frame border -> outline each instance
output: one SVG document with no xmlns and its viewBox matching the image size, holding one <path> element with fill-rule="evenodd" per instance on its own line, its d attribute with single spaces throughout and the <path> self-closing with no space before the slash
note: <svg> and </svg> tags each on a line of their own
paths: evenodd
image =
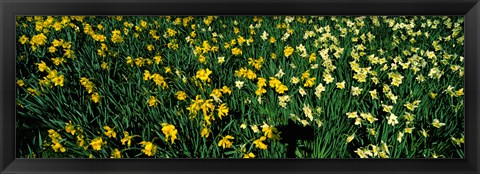
<svg viewBox="0 0 480 174">
<path fill-rule="evenodd" d="M 480 166 L 480 138 L 479 130 L 480 122 L 478 109 L 480 96 L 478 92 L 480 76 L 478 68 L 480 55 L 480 5 L 479 0 L 324 0 L 231 0 L 227 1 L 217 0 L 138 0 L 83 0 L 0 0 L 1 21 L 0 46 L 0 173 L 146 173 L 280 173 L 433 173 L 449 173 L 478 174 Z M 236 159 L 97 159 L 15 159 L 15 65 L 15 22 L 15 15 L 351 15 L 355 16 L 362 15 L 463 15 L 465 19 L 465 62 L 466 77 L 465 84 L 465 150 L 466 154 L 465 159 L 383 159 L 252 159 L 248 160 Z"/>
</svg>

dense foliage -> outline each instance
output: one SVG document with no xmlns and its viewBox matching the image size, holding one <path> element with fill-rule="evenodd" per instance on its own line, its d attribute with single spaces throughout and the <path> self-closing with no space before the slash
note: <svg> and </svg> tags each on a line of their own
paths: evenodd
<svg viewBox="0 0 480 174">
<path fill-rule="evenodd" d="M 377 158 L 464 158 L 464 125 L 464 40 L 462 16 L 365 16 L 359 17 L 337 16 L 324 17 L 302 16 L 235 16 L 142 16 L 23 16 L 16 19 L 17 135 L 17 157 L 34 158 L 110 158 L 156 157 L 161 158 Z"/>
</svg>

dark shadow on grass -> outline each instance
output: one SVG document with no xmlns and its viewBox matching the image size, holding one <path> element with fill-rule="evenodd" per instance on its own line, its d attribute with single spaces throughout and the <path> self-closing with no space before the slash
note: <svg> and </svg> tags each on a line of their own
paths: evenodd
<svg viewBox="0 0 480 174">
<path fill-rule="evenodd" d="M 297 141 L 300 140 L 313 140 L 314 138 L 314 132 L 312 126 L 304 127 L 295 123 L 291 120 L 289 120 L 287 125 L 281 126 L 277 128 L 279 132 L 283 132 L 281 134 L 281 138 L 280 142 L 286 144 L 284 143 L 288 144 L 287 149 L 287 153 L 286 157 L 289 158 L 296 158 L 295 152 L 297 148 Z"/>
</svg>

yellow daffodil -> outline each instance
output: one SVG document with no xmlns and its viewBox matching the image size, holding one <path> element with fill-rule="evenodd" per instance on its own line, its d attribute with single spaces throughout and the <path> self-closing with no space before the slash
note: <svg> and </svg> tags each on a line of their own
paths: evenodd
<svg viewBox="0 0 480 174">
<path fill-rule="evenodd" d="M 266 140 L 266 137 L 265 136 L 261 136 L 261 137 L 253 142 L 255 145 L 255 147 L 263 150 L 267 149 L 268 146 L 262 142 Z"/>
<path fill-rule="evenodd" d="M 103 142 L 103 141 L 102 137 L 98 137 L 96 138 L 92 140 L 91 140 L 90 144 L 94 150 L 99 151 L 101 150 L 102 146 L 106 144 L 106 142 Z"/>
<path fill-rule="evenodd" d="M 165 140 L 168 141 L 169 139 L 172 145 L 177 138 L 177 134 L 178 132 L 174 125 L 173 125 L 166 123 L 162 123 L 162 131 L 165 136 Z"/>
<path fill-rule="evenodd" d="M 446 125 L 445 123 L 441 123 L 438 119 L 434 119 L 432 123 L 433 126 L 437 128 L 439 128 Z"/>
<path fill-rule="evenodd" d="M 344 89 L 345 87 L 345 81 L 341 81 L 343 82 L 336 83 L 336 87 L 339 89 Z"/>
<path fill-rule="evenodd" d="M 133 136 L 129 135 L 130 134 L 126 131 L 122 132 L 124 133 L 124 138 L 121 139 L 122 146 L 123 144 L 124 146 L 126 142 L 129 148 L 131 146 L 132 138 L 136 137 L 137 136 L 139 135 L 131 135 Z"/>
<path fill-rule="evenodd" d="M 365 153 L 365 152 L 363 148 L 359 148 L 353 152 L 357 153 L 357 155 L 361 158 L 368 158 L 368 157 Z"/>
<path fill-rule="evenodd" d="M 38 64 L 38 68 L 40 72 L 41 72 L 48 71 L 46 72 L 50 71 L 50 69 L 43 60 L 42 62 L 41 60 L 41 63 L 36 63 L 37 66 Z"/>
<path fill-rule="evenodd" d="M 351 142 L 355 137 L 355 133 L 351 134 L 353 135 L 348 136 L 346 140 L 346 144 Z"/>
<path fill-rule="evenodd" d="M 221 90 L 221 92 L 224 94 L 228 94 L 226 93 L 231 94 L 232 91 L 231 91 L 229 87 L 225 86 L 223 86 Z"/>
<path fill-rule="evenodd" d="M 252 152 L 248 152 L 250 153 L 244 154 L 243 158 L 255 158 L 255 156 Z"/>
<path fill-rule="evenodd" d="M 157 101 L 156 97 L 152 96 L 150 96 L 147 102 L 150 107 L 154 107 L 158 105 L 158 99 Z"/>
<path fill-rule="evenodd" d="M 286 58 L 287 56 L 287 58 L 291 56 L 293 54 L 294 50 L 295 49 L 289 46 L 286 46 L 284 49 L 284 54 Z"/>
<path fill-rule="evenodd" d="M 201 137 L 203 137 L 208 138 L 211 132 L 211 130 L 209 128 L 205 127 L 204 127 L 201 132 Z"/>
<path fill-rule="evenodd" d="M 97 93 L 93 93 L 91 96 L 92 101 L 96 103 L 98 103 L 100 99 L 100 95 Z"/>
<path fill-rule="evenodd" d="M 208 69 L 200 69 L 198 72 L 197 70 L 196 77 L 197 78 L 203 81 L 204 82 L 210 82 L 210 80 L 209 75 L 213 72 L 211 71 L 207 68 Z"/>
<path fill-rule="evenodd" d="M 458 138 L 451 137 L 452 141 L 459 146 L 462 144 L 464 144 L 464 137 L 462 134 L 462 137 L 457 139 Z"/>
<path fill-rule="evenodd" d="M 111 137 L 116 138 L 116 133 L 113 129 L 108 126 L 105 126 L 102 128 L 106 131 L 104 133 L 107 137 L 111 138 L 113 138 Z"/>
<path fill-rule="evenodd" d="M 185 100 L 188 96 L 187 95 L 186 93 L 182 91 L 177 91 L 179 92 L 176 92 L 177 99 L 181 101 Z"/>
<path fill-rule="evenodd" d="M 424 135 L 425 139 L 428 135 L 428 131 L 427 131 L 422 128 L 421 133 L 423 137 Z"/>
<path fill-rule="evenodd" d="M 27 43 L 29 39 L 27 39 L 29 38 L 24 35 L 22 35 L 19 39 L 18 41 L 23 45 L 23 44 Z"/>
<path fill-rule="evenodd" d="M 230 148 L 233 143 L 234 142 L 229 141 L 234 139 L 234 137 L 233 136 L 227 135 L 223 137 L 222 138 L 218 143 L 218 146 L 224 148 L 222 149 L 229 148 Z"/>
<path fill-rule="evenodd" d="M 16 84 L 21 87 L 25 85 L 23 84 L 25 84 L 23 80 L 19 79 L 21 80 L 17 80 Z"/>
<path fill-rule="evenodd" d="M 138 143 L 141 144 L 143 148 L 144 147 L 142 150 L 142 152 L 148 156 L 152 156 L 156 154 L 157 148 L 158 147 L 151 142 L 145 141 L 141 141 L 143 142 Z"/>
<path fill-rule="evenodd" d="M 310 78 L 308 78 L 305 83 L 304 86 L 305 87 L 312 87 L 316 84 L 315 83 L 316 78 L 314 77 Z"/>
<path fill-rule="evenodd" d="M 347 117 L 348 118 L 357 118 L 358 116 L 357 112 L 348 112 L 346 113 Z"/>
<path fill-rule="evenodd" d="M 218 116 L 221 120 L 224 116 L 228 115 L 229 108 L 227 107 L 225 103 L 223 103 L 218 107 L 217 112 L 218 110 Z"/>
<path fill-rule="evenodd" d="M 242 50 L 238 48 L 233 48 L 231 51 L 234 56 L 237 56 L 242 54 Z"/>
<path fill-rule="evenodd" d="M 111 158 L 122 158 L 121 152 L 117 149 L 115 148 L 112 152 L 110 159 Z"/>
<path fill-rule="evenodd" d="M 64 58 L 60 57 L 56 57 L 58 58 L 51 58 L 51 59 L 56 66 L 57 66 L 66 62 Z"/>
<path fill-rule="evenodd" d="M 59 75 L 61 76 L 57 76 L 52 79 L 52 83 L 53 82 L 55 86 L 62 86 L 63 88 L 64 84 L 64 75 Z"/>
<path fill-rule="evenodd" d="M 258 133 L 261 131 L 259 130 L 257 125 L 250 125 L 251 128 L 254 133 Z"/>
<path fill-rule="evenodd" d="M 245 129 L 246 129 L 247 125 L 244 123 L 243 122 L 240 126 L 240 128 Z"/>
<path fill-rule="evenodd" d="M 70 119 L 69 122 L 70 123 L 64 123 L 66 124 L 65 129 L 65 130 L 67 133 L 71 133 L 73 135 L 75 134 L 76 130 L 74 125 L 72 123 Z"/>
<path fill-rule="evenodd" d="M 262 132 L 264 132 L 264 136 L 265 136 L 270 139 L 280 140 L 280 133 L 282 132 L 278 132 L 278 130 L 274 127 L 264 123 L 265 124 L 261 126 L 262 128 Z"/>
<path fill-rule="evenodd" d="M 101 67 L 103 70 L 107 70 L 108 68 L 108 63 L 106 62 L 102 62 Z"/>
</svg>

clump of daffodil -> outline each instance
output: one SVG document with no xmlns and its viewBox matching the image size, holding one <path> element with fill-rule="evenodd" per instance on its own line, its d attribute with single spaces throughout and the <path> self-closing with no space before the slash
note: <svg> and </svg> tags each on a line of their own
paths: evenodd
<svg viewBox="0 0 480 174">
<path fill-rule="evenodd" d="M 41 46 L 45 45 L 47 42 L 47 36 L 46 38 L 45 34 L 41 33 L 40 34 L 34 35 L 30 40 L 30 44 L 33 51 L 37 50 L 38 47 Z"/>
<path fill-rule="evenodd" d="M 112 35 L 111 40 L 113 43 L 120 43 L 124 42 L 124 40 L 122 36 L 121 37 L 121 33 L 120 31 L 115 29 L 115 30 L 112 31 Z"/>
<path fill-rule="evenodd" d="M 60 142 L 62 139 L 61 135 L 59 133 L 52 129 L 51 129 L 49 130 L 48 131 L 49 135 L 48 135 L 51 139 L 51 145 L 52 149 L 56 152 L 60 151 L 61 152 L 66 152 L 66 148 L 64 147 L 63 146 Z"/>
<path fill-rule="evenodd" d="M 65 129 L 65 130 L 67 133 L 71 133 L 73 135 L 75 134 L 76 130 L 74 125 L 72 123 L 70 119 L 69 122 L 70 123 L 64 123 L 66 124 Z"/>
<path fill-rule="evenodd" d="M 278 96 L 279 101 L 279 105 L 284 108 L 286 108 L 287 103 L 291 101 L 291 97 L 288 95 L 284 95 L 282 96 Z"/>
<path fill-rule="evenodd" d="M 215 110 L 215 106 L 213 102 L 213 99 L 206 99 L 208 100 L 203 100 L 205 101 L 201 104 L 200 108 L 202 111 L 204 118 L 208 125 L 211 124 L 210 118 L 212 120 L 215 120 L 215 118 L 213 115 L 213 111 Z M 228 108 L 224 105 L 219 112 L 222 116 L 228 114 Z M 219 117 L 221 117 L 220 114 Z"/>
<path fill-rule="evenodd" d="M 162 123 L 162 131 L 165 136 L 165 140 L 168 141 L 169 139 L 172 145 L 177 138 L 177 134 L 178 132 L 174 125 L 166 123 Z"/>
<path fill-rule="evenodd" d="M 348 112 L 346 113 L 347 117 L 348 118 L 355 119 L 355 121 L 354 125 L 357 125 L 361 127 L 364 121 L 363 119 L 366 119 L 367 116 L 368 118 L 367 114 L 363 113 L 361 113 L 362 116 L 360 117 L 356 111 L 354 112 Z"/>
<path fill-rule="evenodd" d="M 202 105 L 203 105 L 204 101 L 204 99 L 202 99 L 200 95 L 197 95 L 194 100 L 193 98 L 189 107 L 187 107 L 188 112 L 189 110 L 189 115 L 193 117 L 195 117 L 196 116 L 198 111 L 200 110 Z"/>
<path fill-rule="evenodd" d="M 249 58 L 248 59 L 248 64 L 252 66 L 256 69 L 259 70 L 261 69 L 264 62 L 264 58 L 262 57 L 261 57 L 257 59 Z"/>
<path fill-rule="evenodd" d="M 276 78 L 274 77 L 270 77 L 269 84 L 270 87 L 275 89 L 275 91 L 279 94 L 284 94 L 286 90 L 287 91 L 288 91 L 288 87 L 286 85 L 282 84 L 282 82 Z"/>
<path fill-rule="evenodd" d="M 445 89 L 444 93 L 446 93 L 450 95 L 451 97 L 456 96 L 454 97 L 459 97 L 464 95 L 464 89 L 462 88 L 458 90 L 454 91 L 454 87 L 450 85 L 446 88 L 448 89 Z"/>
<path fill-rule="evenodd" d="M 88 79 L 89 78 L 83 77 L 80 80 L 80 82 L 85 88 L 88 92 L 88 93 L 92 93 L 95 87 L 95 84 Z"/>
<path fill-rule="evenodd" d="M 96 103 L 98 103 L 100 100 L 100 94 L 99 96 L 98 92 L 94 92 L 95 86 L 95 84 L 88 79 L 89 78 L 83 77 L 80 80 L 80 81 L 82 85 L 83 86 L 84 86 L 88 93 L 91 94 L 91 100 Z"/>
<path fill-rule="evenodd" d="M 378 120 L 378 119 L 374 117 L 371 113 L 360 113 L 360 116 L 364 119 L 366 120 L 371 124 Z"/>
<path fill-rule="evenodd" d="M 315 86 L 315 93 L 314 93 L 317 98 L 320 98 L 321 97 L 321 93 L 325 91 L 326 89 L 321 82 L 316 88 Z"/>
<path fill-rule="evenodd" d="M 315 83 L 316 78 L 314 77 L 310 77 L 312 78 L 308 78 L 305 80 L 304 87 L 308 87 L 306 88 L 311 87 L 312 87 L 316 84 Z"/>
<path fill-rule="evenodd" d="M 54 58 L 51 58 L 51 59 L 56 66 L 60 65 L 66 62 L 64 58 L 62 57 L 58 57 Z"/>
<path fill-rule="evenodd" d="M 266 79 L 261 77 L 257 78 L 257 88 L 255 92 L 255 93 L 257 96 L 261 96 L 265 93 L 267 92 L 265 88 L 264 88 L 266 85 Z"/>
<path fill-rule="evenodd" d="M 42 72 L 46 71 L 49 74 L 45 77 L 42 78 L 44 79 L 39 79 L 39 83 L 42 85 L 45 85 L 51 88 L 53 87 L 52 84 L 53 82 L 54 86 L 59 86 L 63 87 L 64 85 L 65 77 L 62 73 L 61 75 L 57 70 L 50 69 L 43 60 L 41 63 L 37 63 L 39 71 Z"/>
<path fill-rule="evenodd" d="M 41 63 L 36 63 L 36 65 L 37 65 L 40 72 L 41 72 L 48 71 L 46 72 L 50 71 L 50 69 L 46 64 L 44 61 L 39 62 Z"/>
<path fill-rule="evenodd" d="M 256 78 L 257 78 L 257 77 L 256 73 L 252 70 L 244 67 L 240 68 L 239 70 L 235 70 L 235 74 L 237 77 L 246 78 L 250 80 L 252 80 Z"/>
<path fill-rule="evenodd" d="M 154 81 L 155 84 L 162 87 L 164 89 L 168 88 L 168 85 L 163 76 L 157 73 L 155 73 L 151 74 L 150 71 L 146 70 L 145 69 L 143 79 L 146 81 L 150 80 Z"/>
<path fill-rule="evenodd" d="M 282 125 L 285 120 L 282 115 L 289 115 L 294 124 L 323 131 L 324 137 L 340 137 L 342 141 L 329 141 L 344 146 L 356 146 L 347 152 L 358 158 L 387 158 L 391 156 L 389 148 L 399 148 L 411 142 L 432 142 L 450 139 L 445 147 L 433 149 L 427 143 L 423 153 L 424 157 L 462 156 L 462 153 L 448 153 L 442 149 L 461 149 L 464 145 L 464 136 L 461 130 L 444 136 L 437 131 L 462 129 L 462 125 L 451 125 L 443 116 L 428 119 L 424 113 L 439 110 L 452 117 L 462 116 L 464 88 L 461 83 L 464 75 L 464 56 L 462 52 L 464 44 L 463 17 L 339 17 L 306 17 L 302 16 L 238 18 L 217 20 L 214 16 L 198 17 L 166 16 L 158 18 L 150 17 L 134 20 L 120 16 L 98 17 L 76 16 L 30 16 L 24 17 L 18 16 L 17 21 L 17 63 L 20 67 L 16 81 L 18 93 L 21 97 L 16 99 L 22 116 L 28 115 L 28 110 L 47 99 L 59 100 L 79 97 L 80 104 L 96 104 L 85 108 L 96 112 L 109 105 L 124 92 L 143 93 L 140 110 L 122 98 L 117 108 L 127 108 L 136 116 L 139 111 L 162 112 L 167 106 L 175 113 L 161 118 L 167 123 L 160 124 L 161 136 L 167 145 L 177 144 L 182 152 L 183 144 L 198 139 L 213 143 L 227 152 L 229 147 L 236 150 L 235 156 L 241 155 L 245 158 L 271 157 L 267 147 L 281 148 L 286 144 L 272 141 L 281 139 L 280 132 L 272 125 Z M 134 137 L 139 137 L 125 128 L 100 125 L 102 129 L 92 137 L 90 129 L 99 125 L 79 124 L 67 107 L 60 126 L 66 137 L 61 138 L 59 130 L 50 129 L 43 145 L 58 156 L 70 156 L 79 149 L 87 151 L 84 156 L 119 158 L 135 155 L 132 149 L 140 149 L 145 156 L 157 156 L 181 155 L 176 153 L 157 154 L 156 136 L 152 141 L 135 141 Z M 180 134 L 174 125 L 184 118 L 194 125 L 199 137 L 185 134 L 185 141 L 179 141 Z M 345 135 L 330 135 L 328 130 L 347 125 L 351 128 Z M 73 42 L 70 31 L 88 36 L 81 42 Z M 393 33 L 387 43 L 380 37 L 379 32 Z M 239 132 L 252 133 L 253 137 L 235 137 Z M 390 136 L 377 142 L 368 142 L 380 138 L 382 133 Z M 244 120 L 235 120 L 240 112 L 246 116 Z M 372 48 L 371 44 L 383 40 L 378 48 Z M 91 75 L 92 70 L 102 70 L 103 74 Z M 123 147 L 114 147 L 118 137 Z M 315 146 L 314 142 L 305 141 L 305 146 Z M 23 150 L 21 154 L 42 154 Z M 335 114 L 341 114 L 344 118 L 335 120 Z M 413 149 L 411 154 L 423 155 L 415 152 L 423 149 Z M 182 63 L 182 57 L 192 61 Z M 78 51 L 80 47 L 91 52 Z M 394 153 L 395 158 L 405 154 Z M 71 61 L 79 56 L 83 60 Z M 73 77 L 80 81 L 68 81 Z M 344 102 L 353 98 L 356 102 Z M 217 131 L 230 133 L 221 135 Z M 337 124 L 341 119 L 347 122 Z M 265 124 L 257 125 L 251 121 Z M 311 26 L 300 30 L 305 25 Z M 337 105 L 345 107 L 331 107 Z"/>
<path fill-rule="evenodd" d="M 394 73 L 390 72 L 389 74 L 388 72 L 388 77 L 392 79 L 391 85 L 392 84 L 393 86 L 397 86 L 397 87 L 402 83 L 402 79 L 405 77 L 403 76 L 399 73 L 398 72 Z"/>
<path fill-rule="evenodd" d="M 76 143 L 79 147 L 83 147 L 85 150 L 88 149 L 89 144 L 87 144 L 85 140 L 85 136 L 83 132 L 83 129 L 82 128 L 78 126 L 75 132 L 76 136 Z"/>
<path fill-rule="evenodd" d="M 382 142 L 382 145 L 379 146 L 372 144 L 367 145 L 369 146 L 357 148 L 357 150 L 353 151 L 361 158 L 372 158 L 377 157 L 384 158 L 388 158 L 389 152 L 388 148 L 386 144 Z"/>
</svg>

